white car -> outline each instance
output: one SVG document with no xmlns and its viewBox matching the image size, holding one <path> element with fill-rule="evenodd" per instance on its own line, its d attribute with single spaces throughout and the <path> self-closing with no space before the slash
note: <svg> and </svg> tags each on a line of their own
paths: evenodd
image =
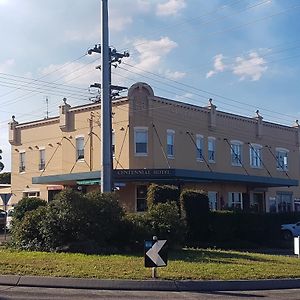
<svg viewBox="0 0 300 300">
<path fill-rule="evenodd" d="M 283 231 L 283 235 L 284 239 L 288 240 L 294 237 L 300 236 L 300 222 L 296 222 L 298 223 L 290 224 L 285 224 L 281 225 L 281 230 Z"/>
</svg>

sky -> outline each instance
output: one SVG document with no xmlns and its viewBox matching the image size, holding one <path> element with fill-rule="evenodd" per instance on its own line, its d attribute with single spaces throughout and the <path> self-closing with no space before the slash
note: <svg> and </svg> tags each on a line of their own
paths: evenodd
<svg viewBox="0 0 300 300">
<path fill-rule="evenodd" d="M 121 64 L 112 69 L 112 83 L 128 87 L 139 81 L 145 82 L 151 85 L 156 95 L 205 107 L 211 97 L 218 110 L 253 117 L 258 109 L 264 120 L 291 126 L 300 116 L 300 108 L 298 102 L 300 86 L 300 36 L 300 0 L 119 0 L 108 0 L 109 6 L 109 45 L 120 52 L 129 51 L 130 57 L 123 59 Z M 8 124 L 13 114 L 19 123 L 41 119 L 58 115 L 58 107 L 65 96 L 72 106 L 90 103 L 97 95 L 99 91 L 89 88 L 91 84 L 101 81 L 101 72 L 96 68 L 100 63 L 100 54 L 87 55 L 87 51 L 101 42 L 101 0 L 25 0 L 0 0 L 0 147 L 3 151 L 2 160 L 5 165 L 4 171 L 10 171 L 10 146 L 8 142 Z"/>
</svg>

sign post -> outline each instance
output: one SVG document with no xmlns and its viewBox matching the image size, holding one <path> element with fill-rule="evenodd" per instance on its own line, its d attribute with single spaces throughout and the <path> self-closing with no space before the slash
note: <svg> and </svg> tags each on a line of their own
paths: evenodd
<svg viewBox="0 0 300 300">
<path fill-rule="evenodd" d="M 7 219 L 7 205 L 12 195 L 11 193 L 6 193 L 8 194 L 0 194 L 0 196 L 2 199 L 3 204 L 5 213 L 5 217 L 4 232 L 4 238 L 6 241 L 7 229 L 6 231 Z"/>
<path fill-rule="evenodd" d="M 152 278 L 157 278 L 157 267 L 163 267 L 167 266 L 167 249 L 166 244 L 167 240 L 160 240 L 155 236 L 154 235 L 152 240 L 146 240 L 145 242 L 144 253 L 145 263 L 145 267 L 149 267 L 152 268 Z"/>
</svg>

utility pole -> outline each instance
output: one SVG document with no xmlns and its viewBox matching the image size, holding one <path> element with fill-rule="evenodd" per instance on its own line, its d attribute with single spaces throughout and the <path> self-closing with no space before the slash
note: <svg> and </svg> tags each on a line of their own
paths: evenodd
<svg viewBox="0 0 300 300">
<path fill-rule="evenodd" d="M 101 192 L 112 192 L 112 176 L 111 145 L 111 133 L 112 129 L 111 116 L 110 86 L 110 72 L 109 49 L 109 41 L 108 18 L 108 0 L 102 0 L 102 8 L 101 12 L 102 20 L 102 34 L 101 43 L 102 47 L 101 64 L 101 83 L 102 87 L 101 98 L 101 135 L 102 147 L 101 168 L 102 166 L 101 175 Z"/>
<path fill-rule="evenodd" d="M 95 84 L 91 86 L 99 85 L 97 86 L 101 88 L 101 183 L 101 192 L 110 192 L 113 190 L 112 169 L 112 114 L 111 91 L 111 63 L 121 63 L 121 58 L 130 56 L 126 51 L 122 54 L 117 52 L 116 49 L 111 49 L 109 46 L 108 14 L 108 0 L 102 0 L 102 7 L 101 11 L 102 23 L 102 30 L 101 45 L 97 45 L 92 49 L 88 50 L 88 54 L 92 54 L 94 52 L 101 53 L 101 66 L 96 68 L 101 70 L 101 84 Z M 119 91 L 124 87 L 119 87 Z"/>
</svg>

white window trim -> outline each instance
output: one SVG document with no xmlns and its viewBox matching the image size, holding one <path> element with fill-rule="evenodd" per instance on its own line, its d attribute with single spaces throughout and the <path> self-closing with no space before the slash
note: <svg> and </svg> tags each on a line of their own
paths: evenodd
<svg viewBox="0 0 300 300">
<path fill-rule="evenodd" d="M 39 171 L 44 171 L 45 170 L 45 166 L 44 168 L 40 168 L 41 160 L 41 156 L 40 155 L 41 151 L 44 151 L 45 155 L 45 161 L 44 162 L 46 167 L 46 150 L 44 146 L 43 147 L 39 147 L 38 152 L 39 150 Z"/>
<path fill-rule="evenodd" d="M 289 163 L 287 161 L 287 165 L 282 168 L 278 167 L 277 166 L 277 154 L 278 152 L 282 152 L 282 153 L 284 152 L 288 154 L 290 151 L 288 149 L 280 147 L 276 147 L 275 149 L 276 159 L 276 169 L 279 171 L 284 172 L 288 171 L 288 167 Z"/>
<path fill-rule="evenodd" d="M 144 157 L 148 156 L 149 139 L 149 134 L 148 136 L 149 130 L 149 128 L 147 127 L 134 127 L 134 155 L 140 157 Z M 147 148 L 145 153 L 137 153 L 136 150 L 136 132 L 139 132 L 137 131 L 142 131 L 147 132 Z"/>
<path fill-rule="evenodd" d="M 19 170 L 19 173 L 25 173 L 26 171 L 26 151 L 24 150 L 20 150 L 19 153 L 19 162 L 18 166 Z M 24 171 L 20 171 L 21 164 L 21 160 L 20 157 L 21 159 L 21 154 L 24 154 L 25 155 L 24 160 Z"/>
<path fill-rule="evenodd" d="M 76 155 L 76 161 L 79 162 L 84 162 L 85 160 L 85 158 L 84 157 L 82 158 L 78 158 L 77 149 L 78 151 L 77 146 L 77 139 L 82 138 L 83 138 L 83 152 L 84 154 L 82 155 L 85 156 L 84 146 L 85 142 L 85 136 L 83 135 L 76 135 L 75 138 Z"/>
<path fill-rule="evenodd" d="M 203 153 L 204 149 L 204 136 L 200 134 L 196 134 L 196 158 L 197 162 L 202 162 L 204 161 L 204 157 Z M 201 156 L 202 157 L 198 158 L 198 147 L 197 142 L 199 138 L 202 142 L 202 146 L 201 151 L 202 151 Z"/>
<path fill-rule="evenodd" d="M 259 144 L 253 143 L 249 143 L 249 147 L 250 163 L 250 167 L 256 169 L 261 169 L 262 167 L 262 160 L 263 162 L 262 156 L 262 152 L 263 146 Z M 252 155 L 251 157 L 252 151 L 257 150 L 258 148 L 260 151 L 259 162 L 259 166 L 256 166 L 252 164 Z M 255 151 L 255 155 L 256 155 L 256 151 Z"/>
<path fill-rule="evenodd" d="M 217 162 L 216 161 L 216 138 L 214 137 L 208 137 L 208 142 L 207 146 L 208 152 L 208 162 L 213 163 Z M 209 145 L 210 141 L 213 141 L 214 149 L 214 157 L 213 161 L 212 159 L 209 159 Z"/>
<path fill-rule="evenodd" d="M 242 147 L 244 143 L 242 141 L 236 140 L 231 140 L 230 143 L 231 147 L 230 151 L 231 157 L 231 164 L 232 166 L 236 166 L 238 167 L 242 166 L 243 154 L 242 156 L 243 149 Z M 232 146 L 235 145 L 241 146 L 241 150 L 239 162 L 236 163 L 232 161 L 232 151 L 233 153 Z"/>
<path fill-rule="evenodd" d="M 171 135 L 172 135 L 173 139 L 173 154 L 168 154 L 167 152 L 167 157 L 171 159 L 174 159 L 175 155 L 175 130 L 169 129 L 167 129 L 167 139 L 168 139 L 168 136 Z M 167 148 L 168 146 L 168 141 L 167 142 Z"/>
</svg>

